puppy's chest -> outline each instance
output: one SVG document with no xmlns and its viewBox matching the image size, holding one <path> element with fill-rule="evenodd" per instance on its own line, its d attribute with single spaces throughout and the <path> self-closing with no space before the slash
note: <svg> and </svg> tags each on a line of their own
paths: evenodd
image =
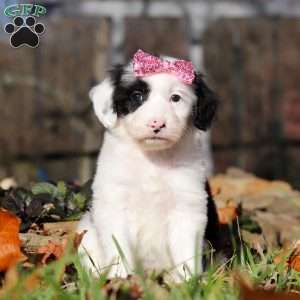
<svg viewBox="0 0 300 300">
<path fill-rule="evenodd" d="M 137 231 L 146 233 L 150 227 L 152 233 L 159 232 L 164 228 L 168 226 L 169 217 L 176 211 L 183 209 L 186 211 L 194 210 L 195 206 L 201 203 L 200 184 L 196 187 L 189 175 L 184 172 L 160 172 L 154 173 L 149 172 L 137 175 L 136 181 L 129 181 L 126 185 L 126 191 L 127 195 L 126 200 L 123 204 L 130 224 L 132 224 Z M 199 194 L 197 191 L 199 188 Z"/>
<path fill-rule="evenodd" d="M 142 243 L 143 246 L 151 252 L 156 253 L 157 249 L 161 250 L 165 248 L 166 241 L 169 229 L 168 222 L 170 216 L 175 209 L 176 205 L 176 194 L 172 186 L 170 186 L 165 178 L 156 176 L 141 176 L 138 181 L 138 183 L 130 188 L 129 191 L 126 203 L 125 217 L 128 222 L 131 239 L 134 244 Z"/>
<path fill-rule="evenodd" d="M 123 173 L 117 178 L 115 183 L 126 193 L 124 205 L 129 209 L 137 212 L 141 212 L 144 216 L 151 213 L 162 214 L 165 216 L 179 205 L 189 205 L 191 199 L 198 198 L 195 202 L 199 203 L 203 188 L 201 184 L 202 180 L 201 175 L 201 171 L 192 167 L 164 168 L 155 166 L 153 167 L 134 164 L 134 165 L 127 169 L 127 173 Z"/>
<path fill-rule="evenodd" d="M 155 175 L 138 175 L 138 179 L 134 183 L 130 183 L 128 187 L 128 196 L 127 201 L 128 208 L 132 215 L 139 219 L 147 219 L 157 217 L 162 215 L 166 216 L 175 207 L 176 197 L 175 199 L 176 192 L 174 188 L 162 174 L 161 176 Z"/>
</svg>

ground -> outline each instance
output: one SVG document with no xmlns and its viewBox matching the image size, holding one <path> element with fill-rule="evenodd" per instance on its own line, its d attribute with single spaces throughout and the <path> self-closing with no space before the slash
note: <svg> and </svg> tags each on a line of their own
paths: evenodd
<svg viewBox="0 0 300 300">
<path fill-rule="evenodd" d="M 300 244 L 296 242 L 300 240 L 300 194 L 285 182 L 264 180 L 237 169 L 229 169 L 226 174 L 220 174 L 210 179 L 213 194 L 217 204 L 220 222 L 236 237 L 233 256 L 221 263 L 212 256 L 209 250 L 206 254 L 207 268 L 199 278 L 192 276 L 181 283 L 170 282 L 163 274 L 146 273 L 140 265 L 128 279 L 107 280 L 105 273 L 95 279 L 82 268 L 76 250 L 83 235 L 74 232 L 76 221 L 84 210 L 88 207 L 90 196 L 90 182 L 83 186 L 61 182 L 57 183 L 38 183 L 27 188 L 13 187 L 8 190 L 0 189 L 0 262 L 1 278 L 0 299 L 160 299 L 207 299 L 211 300 L 260 299 L 284 300 L 300 299 Z"/>
</svg>

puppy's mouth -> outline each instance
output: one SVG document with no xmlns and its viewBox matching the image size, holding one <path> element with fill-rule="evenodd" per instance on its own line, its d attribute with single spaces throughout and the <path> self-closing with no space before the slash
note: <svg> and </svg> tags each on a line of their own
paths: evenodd
<svg viewBox="0 0 300 300">
<path fill-rule="evenodd" d="M 170 142 L 170 139 L 166 138 L 167 137 L 157 136 L 151 136 L 143 138 L 143 141 L 146 143 L 159 143 Z"/>
<path fill-rule="evenodd" d="M 145 137 L 142 139 L 140 141 L 143 146 L 145 150 L 161 150 L 165 149 L 170 148 L 173 144 L 172 140 L 168 138 L 160 136 L 148 136 L 150 137 Z"/>
<path fill-rule="evenodd" d="M 156 141 L 154 140 L 159 141 L 168 141 L 170 140 L 164 137 L 157 136 L 153 136 L 151 137 L 147 137 L 143 139 L 145 140 L 149 140 L 152 141 L 150 140 Z"/>
</svg>

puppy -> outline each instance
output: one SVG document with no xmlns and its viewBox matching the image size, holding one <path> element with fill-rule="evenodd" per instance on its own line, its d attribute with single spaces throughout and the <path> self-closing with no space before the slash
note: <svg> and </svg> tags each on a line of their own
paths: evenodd
<svg viewBox="0 0 300 300">
<path fill-rule="evenodd" d="M 187 275 L 202 271 L 202 255 L 204 236 L 207 224 L 207 194 L 205 188 L 206 180 L 200 141 L 201 131 L 208 129 L 216 111 L 218 101 L 215 95 L 207 86 L 200 75 L 195 72 L 191 63 L 183 60 L 161 59 L 139 50 L 135 55 L 133 61 L 126 67 L 118 66 L 114 68 L 103 82 L 91 90 L 90 94 L 96 115 L 105 128 L 104 138 L 98 159 L 97 169 L 92 188 L 93 192 L 92 206 L 79 223 L 78 231 L 87 230 L 79 250 L 83 256 L 83 262 L 87 268 L 96 273 L 108 271 L 110 277 L 115 276 L 126 277 L 139 264 L 148 269 L 159 271 L 169 271 L 175 280 L 181 279 Z"/>
</svg>

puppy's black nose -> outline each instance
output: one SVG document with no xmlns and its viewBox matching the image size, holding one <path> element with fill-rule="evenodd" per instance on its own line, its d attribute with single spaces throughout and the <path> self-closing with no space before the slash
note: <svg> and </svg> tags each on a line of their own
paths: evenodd
<svg viewBox="0 0 300 300">
<path fill-rule="evenodd" d="M 156 134 L 160 132 L 162 128 L 166 127 L 165 123 L 163 124 L 157 128 L 152 131 Z"/>
</svg>

